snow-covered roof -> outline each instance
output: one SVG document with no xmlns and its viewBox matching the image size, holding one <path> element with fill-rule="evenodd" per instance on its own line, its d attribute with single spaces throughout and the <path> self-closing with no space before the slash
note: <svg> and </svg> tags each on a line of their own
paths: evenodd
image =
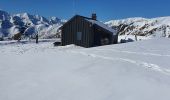
<svg viewBox="0 0 170 100">
<path fill-rule="evenodd" d="M 103 23 L 95 20 L 89 19 L 85 19 L 90 22 L 91 22 L 91 23 L 99 26 L 113 33 L 113 35 L 116 35 L 117 34 L 116 30 L 109 27 Z"/>
</svg>

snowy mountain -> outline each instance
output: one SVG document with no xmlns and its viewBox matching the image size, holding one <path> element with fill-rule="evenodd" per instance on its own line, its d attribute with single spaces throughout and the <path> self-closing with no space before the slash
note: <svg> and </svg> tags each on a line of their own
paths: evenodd
<svg viewBox="0 0 170 100">
<path fill-rule="evenodd" d="M 61 26 L 66 22 L 66 20 L 62 20 L 56 17 L 52 17 L 49 19 L 46 18 L 38 15 L 32 15 L 27 13 L 15 14 L 9 14 L 9 13 L 2 10 L 0 10 L 0 38 L 2 37 L 6 37 L 11 38 L 16 34 L 21 33 L 23 34 L 23 38 L 26 37 L 33 37 L 38 33 L 41 39 L 42 38 L 52 38 L 56 36 L 56 34 L 61 34 L 59 30 L 57 29 Z M 149 19 L 138 17 L 134 18 L 130 18 L 118 20 L 112 20 L 104 23 L 106 24 L 110 27 L 115 28 L 119 31 L 119 35 L 136 35 L 134 34 L 141 36 L 150 36 L 165 37 L 169 37 L 170 35 L 170 17 L 161 17 Z"/>
<path fill-rule="evenodd" d="M 17 14 L 13 14 L 13 15 L 1 10 L 0 11 L 0 36 L 3 37 L 7 37 L 12 38 L 15 34 L 22 33 L 24 37 L 29 36 L 33 36 L 38 33 L 41 39 L 42 38 L 50 38 L 54 37 L 57 33 L 58 32 L 58 28 L 64 23 L 64 21 L 56 17 L 53 17 L 49 19 L 46 18 L 38 15 L 33 15 L 26 13 Z"/>
<path fill-rule="evenodd" d="M 146 36 L 152 36 L 165 37 L 169 37 L 170 35 L 170 17 L 161 17 L 149 19 L 138 17 L 136 18 L 130 18 L 119 20 L 112 20 L 105 23 L 106 24 L 111 27 L 116 28 L 119 30 L 119 34 L 122 35 L 133 35 L 137 34 L 135 35 Z"/>
</svg>

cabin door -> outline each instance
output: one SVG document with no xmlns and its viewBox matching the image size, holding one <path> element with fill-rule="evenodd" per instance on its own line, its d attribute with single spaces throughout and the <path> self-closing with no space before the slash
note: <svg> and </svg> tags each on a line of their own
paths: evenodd
<svg viewBox="0 0 170 100">
<path fill-rule="evenodd" d="M 101 37 L 101 33 L 97 32 L 95 32 L 94 35 L 94 46 L 101 46 L 101 40 L 100 42 Z"/>
</svg>

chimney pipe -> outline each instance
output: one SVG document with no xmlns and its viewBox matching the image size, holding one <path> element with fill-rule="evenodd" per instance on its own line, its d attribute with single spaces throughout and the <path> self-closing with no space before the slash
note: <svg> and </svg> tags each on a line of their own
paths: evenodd
<svg viewBox="0 0 170 100">
<path fill-rule="evenodd" d="M 96 13 L 92 13 L 92 20 L 97 20 L 97 16 Z"/>
</svg>

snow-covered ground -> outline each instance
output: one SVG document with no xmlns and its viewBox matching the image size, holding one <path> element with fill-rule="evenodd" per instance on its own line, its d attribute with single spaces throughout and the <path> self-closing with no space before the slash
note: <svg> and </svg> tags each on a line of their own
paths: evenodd
<svg viewBox="0 0 170 100">
<path fill-rule="evenodd" d="M 169 63 L 170 55 L 170 39 L 166 38 L 159 38 L 136 42 L 121 44 L 111 45 L 99 47 L 91 48 L 83 48 L 72 45 L 67 46 L 63 47 L 53 47 L 52 42 L 44 42 L 37 44 L 33 43 L 19 44 L 15 44 L 1 45 L 0 48 L 0 100 L 170 100 L 170 61 Z"/>
</svg>

